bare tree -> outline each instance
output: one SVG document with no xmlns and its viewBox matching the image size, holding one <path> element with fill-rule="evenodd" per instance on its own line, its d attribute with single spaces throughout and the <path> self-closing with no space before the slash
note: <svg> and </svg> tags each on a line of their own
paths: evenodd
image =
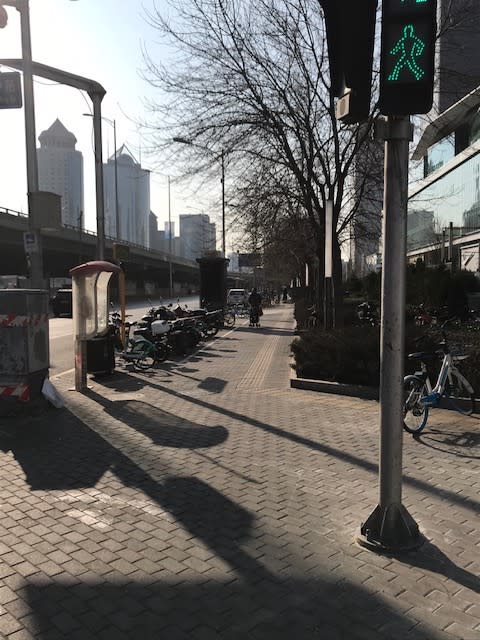
<svg viewBox="0 0 480 640">
<path fill-rule="evenodd" d="M 361 195 L 366 193 L 366 178 L 377 163 L 373 153 L 364 152 L 355 180 L 351 179 L 358 153 L 370 135 L 371 121 L 359 126 L 344 126 L 335 119 L 334 101 L 330 93 L 325 31 L 322 10 L 318 0 L 182 0 L 171 4 L 171 16 L 166 16 L 155 8 L 148 13 L 148 19 L 165 41 L 175 48 L 177 56 L 167 64 L 146 55 L 146 79 L 161 91 L 158 101 L 151 103 L 150 131 L 152 147 L 157 151 L 167 149 L 175 136 L 187 137 L 197 146 L 176 148 L 176 158 L 196 153 L 195 171 L 211 168 L 214 155 L 205 154 L 205 146 L 219 154 L 222 149 L 228 162 L 228 200 L 234 207 L 236 218 L 251 222 L 253 214 L 261 221 L 264 242 L 279 216 L 291 215 L 307 220 L 319 265 L 323 264 L 325 209 L 327 200 L 332 200 L 336 235 L 334 246 L 334 268 L 335 292 L 341 293 L 341 242 L 358 209 Z"/>
</svg>

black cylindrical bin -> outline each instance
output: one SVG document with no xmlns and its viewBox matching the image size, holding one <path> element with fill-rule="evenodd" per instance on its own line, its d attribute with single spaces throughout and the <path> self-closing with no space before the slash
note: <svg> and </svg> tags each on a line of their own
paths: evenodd
<svg viewBox="0 0 480 640">
<path fill-rule="evenodd" d="M 87 373 L 97 374 L 108 373 L 112 372 L 115 367 L 114 345 L 113 336 L 109 335 L 105 336 L 98 336 L 87 341 Z"/>
</svg>

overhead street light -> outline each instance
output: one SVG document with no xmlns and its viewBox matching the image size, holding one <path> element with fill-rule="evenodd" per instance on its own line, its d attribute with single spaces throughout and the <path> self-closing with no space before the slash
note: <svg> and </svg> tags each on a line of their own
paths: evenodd
<svg viewBox="0 0 480 640">
<path fill-rule="evenodd" d="M 26 156 L 27 172 L 28 220 L 29 230 L 36 236 L 37 244 L 37 251 L 31 253 L 29 257 L 30 261 L 30 281 L 32 288 L 45 288 L 44 277 L 43 256 L 40 229 L 38 220 L 36 195 L 38 191 L 38 168 L 36 146 L 35 114 L 33 80 L 33 70 L 29 5 L 29 0 L 0 0 L 0 17 L 2 28 L 7 25 L 8 15 L 4 8 L 6 6 L 14 7 L 20 14 L 23 84 Z"/>
<path fill-rule="evenodd" d="M 30 253 L 29 258 L 30 281 L 32 288 L 44 288 L 43 257 L 43 252 L 41 244 L 40 230 L 37 219 L 34 193 L 38 192 L 38 168 L 36 150 L 35 112 L 33 82 L 29 6 L 28 0 L 2 0 L 1 6 L 12 6 L 20 12 L 21 38 L 23 69 L 24 110 L 27 172 L 28 220 L 29 230 L 36 236 L 37 244 L 37 250 Z"/>
<path fill-rule="evenodd" d="M 221 165 L 221 174 L 222 196 L 222 253 L 223 257 L 226 257 L 225 228 L 225 153 L 223 148 L 220 153 Z M 179 143 L 197 147 L 197 148 L 202 149 L 210 153 L 215 154 L 213 150 L 208 147 L 195 143 L 191 140 L 183 137 L 174 137 L 172 141 Z"/>
<path fill-rule="evenodd" d="M 105 246 L 103 188 L 102 140 L 101 123 L 101 102 L 106 92 L 104 88 L 97 82 L 85 77 L 74 74 L 36 62 L 32 62 L 32 70 L 34 74 L 52 81 L 86 91 L 91 99 L 93 106 L 95 171 L 97 222 L 97 260 L 104 260 Z M 18 69 L 23 71 L 24 63 L 23 59 L 0 58 L 0 64 Z"/>
</svg>

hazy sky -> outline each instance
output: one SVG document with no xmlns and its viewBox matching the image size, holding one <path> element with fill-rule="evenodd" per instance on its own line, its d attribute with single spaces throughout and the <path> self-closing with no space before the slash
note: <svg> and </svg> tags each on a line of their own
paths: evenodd
<svg viewBox="0 0 480 640">
<path fill-rule="evenodd" d="M 30 0 L 30 16 L 33 60 L 95 80 L 105 88 L 106 95 L 102 103 L 102 115 L 116 122 L 118 148 L 124 142 L 146 169 L 152 169 L 153 161 L 141 154 L 141 138 L 136 121 L 144 115 L 143 98 L 155 96 L 160 98 L 140 76 L 139 72 L 143 67 L 141 48 L 143 43 L 156 55 L 162 55 L 161 49 L 155 47 L 156 34 L 144 19 L 144 8 L 152 8 L 152 0 Z M 76 149 L 82 152 L 84 160 L 85 206 L 85 220 L 87 228 L 95 230 L 95 194 L 92 119 L 81 114 L 91 111 L 91 101 L 84 92 L 36 77 L 34 81 L 37 146 L 38 136 L 58 118 L 77 138 Z M 0 109 L 1 152 L 0 157 L 0 206 L 27 212 L 27 195 L 24 123 L 23 109 Z M 9 18 L 7 27 L 0 30 L 0 58 L 21 58 L 21 40 L 19 14 L 13 7 L 7 7 Z M 159 218 L 159 228 L 168 218 L 168 193 L 166 176 L 153 173 L 151 177 L 151 208 Z M 179 213 L 209 212 L 213 221 L 218 222 L 208 209 L 199 209 L 198 197 L 189 202 L 185 187 L 171 186 L 171 213 L 178 234 L 177 217 Z M 113 153 L 113 128 L 103 121 L 103 160 Z M 157 9 L 162 9 L 163 0 L 156 0 Z"/>
</svg>

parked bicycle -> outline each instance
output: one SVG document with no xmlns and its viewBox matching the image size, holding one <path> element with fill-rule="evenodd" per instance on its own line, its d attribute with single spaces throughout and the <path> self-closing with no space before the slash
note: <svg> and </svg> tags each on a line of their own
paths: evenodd
<svg viewBox="0 0 480 640">
<path fill-rule="evenodd" d="M 418 435 L 424 428 L 427 422 L 430 408 L 438 407 L 442 398 L 446 399 L 451 407 L 463 414 L 470 415 L 475 411 L 475 399 L 473 387 L 458 369 L 456 363 L 465 359 L 469 356 L 458 353 L 449 345 L 445 329 L 446 322 L 441 325 L 442 340 L 434 351 L 425 351 L 408 354 L 408 360 L 420 362 L 420 371 L 404 377 L 404 406 L 403 415 L 404 427 L 407 432 Z M 442 364 L 436 381 L 433 387 L 430 380 L 427 363 L 438 358 L 442 358 Z M 424 340 L 426 336 L 422 336 L 417 342 Z"/>
<path fill-rule="evenodd" d="M 241 319 L 245 318 L 249 318 L 250 312 L 250 310 L 248 306 L 237 304 L 239 305 L 233 305 L 229 310 L 229 311 L 234 313 L 236 317 Z"/>
<path fill-rule="evenodd" d="M 223 318 L 224 326 L 228 328 L 234 327 L 236 319 L 236 314 L 234 309 L 227 308 L 223 313 Z"/>
<path fill-rule="evenodd" d="M 111 324 L 112 330 L 115 334 L 114 343 L 117 348 L 117 355 L 127 363 L 131 363 L 136 368 L 142 370 L 147 370 L 159 362 L 163 362 L 167 356 L 167 350 L 161 345 L 153 342 L 141 336 L 134 335 L 130 337 L 131 329 L 135 327 L 137 323 L 125 322 L 125 346 L 123 349 L 119 334 L 121 323 L 120 315 L 116 312 L 111 313 Z"/>
</svg>

